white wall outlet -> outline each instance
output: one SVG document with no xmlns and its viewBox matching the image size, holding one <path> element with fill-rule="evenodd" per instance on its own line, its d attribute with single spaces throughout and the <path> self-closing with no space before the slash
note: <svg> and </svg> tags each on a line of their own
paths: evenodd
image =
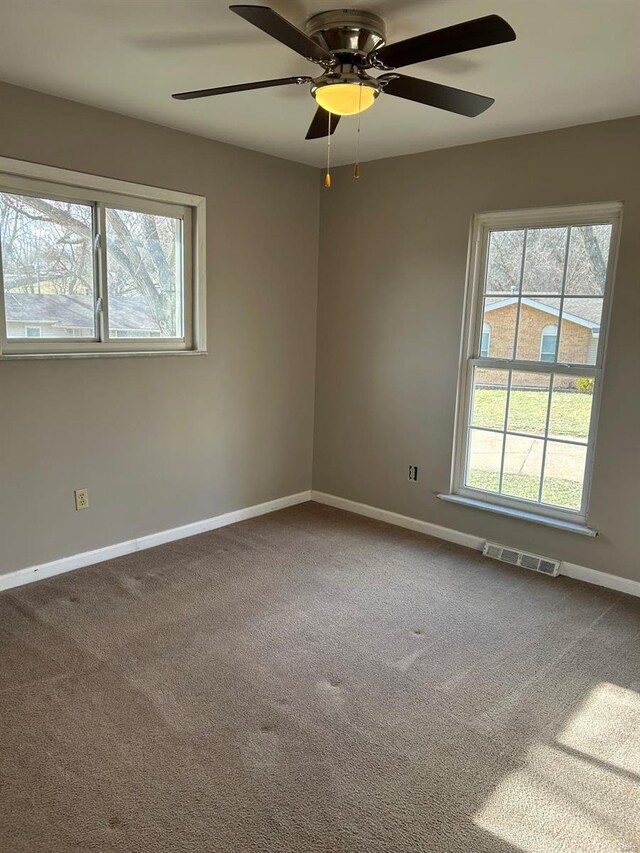
<svg viewBox="0 0 640 853">
<path fill-rule="evenodd" d="M 89 489 L 84 489 L 74 490 L 75 500 L 75 506 L 77 511 L 88 508 L 89 507 L 88 490 Z"/>
<path fill-rule="evenodd" d="M 408 481 L 417 481 L 418 477 L 418 467 L 410 464 L 408 474 Z"/>
</svg>

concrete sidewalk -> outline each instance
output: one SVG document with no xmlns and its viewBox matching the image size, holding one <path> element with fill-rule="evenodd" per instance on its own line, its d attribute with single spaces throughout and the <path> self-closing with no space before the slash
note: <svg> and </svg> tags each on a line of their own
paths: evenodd
<svg viewBox="0 0 640 853">
<path fill-rule="evenodd" d="M 506 441 L 504 472 L 510 474 L 518 474 L 539 477 L 541 472 L 544 443 L 542 439 L 508 435 Z M 582 483 L 586 456 L 586 445 L 561 444 L 550 442 L 548 446 L 545 464 L 545 474 L 550 477 Z M 470 457 L 470 469 L 495 473 L 499 473 L 500 469 L 503 437 L 499 434 L 481 430 L 473 430 Z"/>
</svg>

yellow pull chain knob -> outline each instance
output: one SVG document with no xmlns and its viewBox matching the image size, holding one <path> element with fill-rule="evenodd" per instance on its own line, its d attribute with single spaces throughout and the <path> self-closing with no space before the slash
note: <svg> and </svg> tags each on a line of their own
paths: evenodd
<svg viewBox="0 0 640 853">
<path fill-rule="evenodd" d="M 354 165 L 353 176 L 357 180 L 360 176 L 360 165 L 361 164 L 357 163 Z"/>
<path fill-rule="evenodd" d="M 325 188 L 330 188 L 331 186 L 331 176 L 329 172 L 328 171 L 325 175 L 324 184 Z"/>
</svg>

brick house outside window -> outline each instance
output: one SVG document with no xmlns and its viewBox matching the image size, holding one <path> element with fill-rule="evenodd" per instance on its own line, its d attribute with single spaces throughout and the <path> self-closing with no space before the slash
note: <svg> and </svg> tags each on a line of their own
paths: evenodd
<svg viewBox="0 0 640 853">
<path fill-rule="evenodd" d="M 517 358 L 525 360 L 544 361 L 544 349 L 548 349 L 550 341 L 542 339 L 550 337 L 553 326 L 557 335 L 560 325 L 559 309 L 555 305 L 559 300 L 551 299 L 523 297 L 520 312 Z M 580 301 L 581 316 L 564 310 L 563 314 L 559 356 L 560 361 L 588 364 L 594 363 L 598 342 L 600 316 L 589 317 L 592 300 L 586 299 Z M 512 355 L 518 300 L 514 297 L 496 297 L 487 299 L 483 329 L 483 344 L 487 344 L 487 352 L 482 353 L 484 357 L 511 359 Z M 520 377 L 523 383 L 533 387 L 547 381 L 545 377 L 531 373 Z M 573 380 L 567 379 L 569 388 Z"/>
</svg>

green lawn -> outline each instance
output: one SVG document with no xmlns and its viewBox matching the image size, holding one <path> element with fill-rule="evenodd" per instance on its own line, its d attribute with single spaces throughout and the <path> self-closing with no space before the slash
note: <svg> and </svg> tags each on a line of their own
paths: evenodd
<svg viewBox="0 0 640 853">
<path fill-rule="evenodd" d="M 552 396 L 549 434 L 553 436 L 561 436 L 586 439 L 588 435 L 593 394 L 564 391 L 555 391 Z M 544 391 L 512 390 L 510 396 L 508 429 L 512 431 L 537 434 L 544 434 L 547 411 L 548 394 Z M 503 429 L 506 398 L 506 390 L 480 388 L 475 391 L 472 426 Z"/>
<path fill-rule="evenodd" d="M 567 391 L 555 391 L 552 396 L 549 430 L 549 436 L 588 439 L 593 394 Z M 507 430 L 536 435 L 544 435 L 547 414 L 548 394 L 545 390 L 511 390 Z M 478 388 L 474 394 L 472 425 L 477 427 L 503 429 L 507 394 L 505 389 Z M 579 509 L 581 501 L 582 483 L 570 480 L 546 477 L 542 497 L 544 503 L 575 509 Z M 539 478 L 531 475 L 504 472 L 502 494 L 538 501 Z M 470 472 L 468 486 L 494 492 L 498 492 L 499 476 L 497 472 L 475 470 Z"/>
<path fill-rule="evenodd" d="M 580 508 L 582 492 L 582 484 L 572 481 L 553 478 L 545 478 L 542 498 L 543 502 L 576 510 Z M 502 494 L 537 501 L 539 481 L 537 477 L 529 475 L 505 473 L 503 477 L 503 487 Z M 497 492 L 499 484 L 499 474 L 495 472 L 475 471 L 469 472 L 468 485 L 474 488 Z"/>
</svg>

